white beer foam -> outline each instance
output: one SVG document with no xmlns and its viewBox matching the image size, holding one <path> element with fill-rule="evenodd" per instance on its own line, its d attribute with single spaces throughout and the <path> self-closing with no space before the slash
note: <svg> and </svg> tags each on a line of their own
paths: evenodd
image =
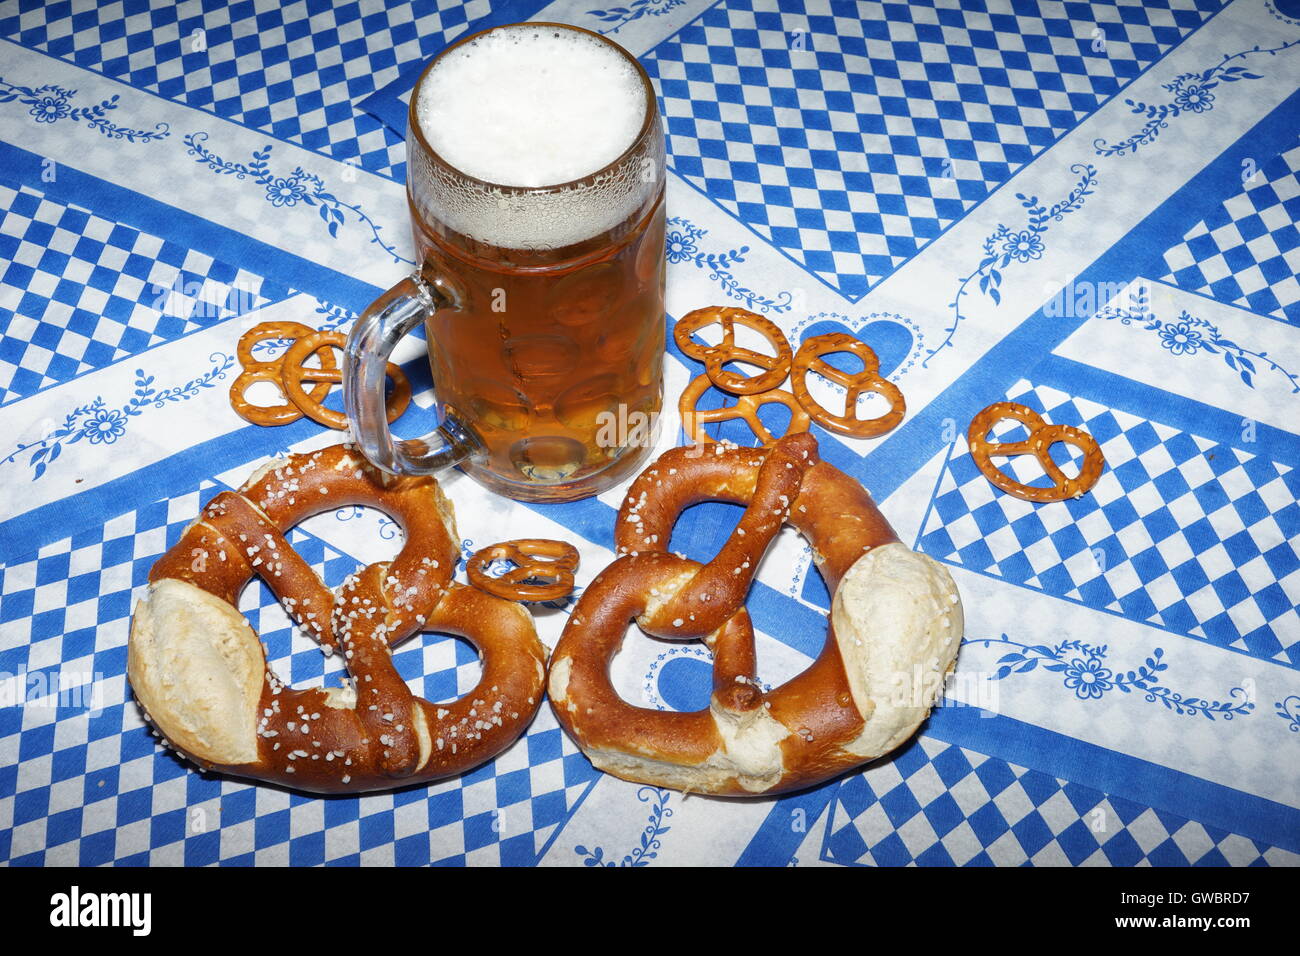
<svg viewBox="0 0 1300 956">
<path fill-rule="evenodd" d="M 579 32 L 528 24 L 500 28 L 445 53 L 420 82 L 412 115 L 432 147 L 447 164 L 482 183 L 465 180 L 434 165 L 418 147 L 408 151 L 408 191 L 419 215 L 486 244 L 510 249 L 539 250 L 564 248 L 612 229 L 636 215 L 663 185 L 663 134 L 658 128 L 634 155 L 582 187 L 567 185 L 611 165 L 635 142 L 645 120 L 646 98 L 642 77 L 629 55 L 611 43 Z"/>
<path fill-rule="evenodd" d="M 450 165 L 475 178 L 504 186 L 533 187 L 558 185 L 588 176 L 618 158 L 634 142 L 645 117 L 645 96 L 639 73 L 617 49 L 585 34 L 548 28 L 524 26 L 492 31 L 444 54 L 422 82 L 416 109 L 417 121 L 433 149 Z"/>
</svg>

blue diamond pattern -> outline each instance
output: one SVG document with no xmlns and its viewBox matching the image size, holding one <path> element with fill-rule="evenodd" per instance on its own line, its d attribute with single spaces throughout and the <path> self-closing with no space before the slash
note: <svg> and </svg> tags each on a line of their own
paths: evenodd
<svg viewBox="0 0 1300 956">
<path fill-rule="evenodd" d="M 911 742 L 897 755 L 837 784 L 822 849 L 822 860 L 839 864 L 888 866 L 915 865 L 976 866 L 1109 864 L 1114 865 L 1247 865 L 1294 864 L 1294 855 L 1178 816 L 922 735 Z M 904 774 L 895 764 L 906 757 L 914 769 Z"/>
<path fill-rule="evenodd" d="M 0 859 L 14 865 L 167 863 L 242 865 L 273 862 L 298 865 L 369 862 L 411 864 L 463 862 L 530 864 L 599 776 L 544 709 L 524 739 L 496 760 L 464 776 L 415 790 L 325 801 L 221 777 L 200 776 L 147 733 L 124 677 L 132 595 L 164 547 L 174 542 L 220 486 L 209 483 L 124 515 L 0 566 L 0 609 L 10 618 L 0 639 L 0 667 L 10 672 L 93 672 L 97 695 L 70 699 L 56 708 L 36 704 L 0 709 L 0 819 L 11 821 L 0 839 Z M 343 674 L 338 658 L 325 658 L 311 641 L 296 634 L 269 589 L 258 581 L 241 596 L 241 609 L 261 634 L 273 670 L 300 686 L 336 684 Z M 461 640 L 428 634 L 404 645 L 394 657 L 418 694 L 438 685 L 454 697 L 472 687 L 480 670 Z M 289 533 L 293 546 L 330 586 L 337 586 L 358 562 L 301 528 Z"/>
<path fill-rule="evenodd" d="M 25 187 L 13 187 L 0 183 L 0 289 L 0 404 L 19 397 L 256 308 L 287 295 L 289 291 L 244 270 L 154 236 L 45 197 Z"/>
<path fill-rule="evenodd" d="M 1300 496 L 1300 473 L 1258 455 L 1025 382 L 1008 395 L 1009 400 L 1034 407 L 1050 422 L 1075 425 L 1098 437 L 1109 467 L 1090 494 L 1061 503 L 1033 505 L 998 492 L 976 469 L 963 441 L 955 447 L 939 483 L 917 547 L 937 558 L 1018 584 L 1266 659 L 1300 667 L 1300 541 L 1295 532 L 1296 499 Z M 1009 459 L 1008 471 L 1022 459 Z"/>
<path fill-rule="evenodd" d="M 319 3 L 308 0 L 258 0 L 188 6 L 160 0 L 97 4 L 21 0 L 0 13 L 0 35 L 168 98 L 395 178 L 404 178 L 404 148 L 401 136 L 355 106 L 361 99 L 397 78 L 403 69 L 431 57 L 490 11 L 487 0 L 439 0 Z"/>
<path fill-rule="evenodd" d="M 1243 177 L 1252 172 L 1239 193 L 1228 199 L 1163 254 L 1153 273 L 1180 287 L 1300 326 L 1300 189 L 1300 142 L 1257 169 L 1243 170 Z"/>
<path fill-rule="evenodd" d="M 1220 7 L 1219 0 L 1201 0 L 1172 9 L 1170 2 L 1029 0 L 1008 11 L 1003 5 L 874 2 L 782 3 L 779 12 L 752 0 L 719 3 L 642 59 L 662 96 L 672 167 L 733 214 L 854 301 L 1092 111 Z M 1080 23 L 1096 24 L 1104 36 L 1095 37 L 1079 35 Z"/>
</svg>

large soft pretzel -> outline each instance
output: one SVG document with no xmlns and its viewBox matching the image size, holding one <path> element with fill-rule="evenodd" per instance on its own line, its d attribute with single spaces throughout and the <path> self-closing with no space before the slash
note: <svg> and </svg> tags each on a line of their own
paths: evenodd
<svg viewBox="0 0 1300 956">
<path fill-rule="evenodd" d="M 353 792 L 395 787 L 457 774 L 496 756 L 520 736 L 541 704 L 546 656 L 527 611 L 517 604 L 450 581 L 457 554 L 453 509 L 434 479 L 384 476 L 347 445 L 271 462 L 236 492 L 219 493 L 151 570 L 149 592 L 136 606 L 128 652 L 128 675 L 137 698 L 166 741 L 202 767 L 314 792 Z M 406 534 L 405 546 L 392 561 L 368 565 L 332 593 L 285 539 L 289 528 L 315 513 L 351 504 L 374 506 L 399 521 Z M 327 650 L 342 653 L 351 681 L 342 688 L 296 690 L 283 684 L 270 669 L 257 636 L 236 608 L 240 592 L 254 575 L 261 575 L 299 626 Z M 482 678 L 473 690 L 454 702 L 434 704 L 415 696 L 394 668 L 390 647 L 426 629 L 465 636 L 482 651 Z"/>
<path fill-rule="evenodd" d="M 803 432 L 783 438 L 771 448 L 677 448 L 666 453 L 633 483 L 618 515 L 616 542 L 621 555 L 584 590 L 553 653 L 548 688 L 557 718 L 598 768 L 626 779 L 693 792 L 738 795 L 782 793 L 812 785 L 890 752 L 909 738 L 926 716 L 954 663 L 963 630 L 962 606 L 952 578 L 938 563 L 901 545 L 862 485 L 818 458 L 815 438 Z M 816 562 L 834 596 L 827 639 L 819 657 L 804 672 L 765 694 L 756 679 L 754 637 L 743 599 L 767 546 L 787 520 L 811 542 Z M 621 699 L 609 680 L 609 666 L 633 618 L 650 635 L 668 640 L 702 639 L 713 653 L 714 688 L 709 709 L 684 714 L 638 707 Z M 705 565 L 666 553 L 673 522 L 685 507 L 708 498 L 749 505 L 736 530 L 715 559 Z"/>
</svg>

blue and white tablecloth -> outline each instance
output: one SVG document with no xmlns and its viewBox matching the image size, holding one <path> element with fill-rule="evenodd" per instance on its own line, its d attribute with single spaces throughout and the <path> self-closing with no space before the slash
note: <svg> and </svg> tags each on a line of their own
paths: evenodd
<svg viewBox="0 0 1300 956">
<path fill-rule="evenodd" d="M 11 1 L 0 4 L 0 768 L 0 859 L 15 864 L 651 864 L 1295 864 L 1300 834 L 1300 0 L 988 0 L 987 4 L 729 0 L 528 0 L 516 4 L 247 2 L 236 5 Z M 459 779 L 396 793 L 324 800 L 192 772 L 147 734 L 124 675 L 131 608 L 151 565 L 210 498 L 274 455 L 338 440 L 307 421 L 273 430 L 246 425 L 228 407 L 238 335 L 270 318 L 341 328 L 411 265 L 404 196 L 404 102 L 421 63 L 472 28 L 531 18 L 569 22 L 610 34 L 640 58 L 660 93 L 670 150 L 668 312 L 673 318 L 706 303 L 740 304 L 777 320 L 792 340 L 845 329 L 870 341 L 909 402 L 906 423 L 880 441 L 819 434 L 825 457 L 865 482 L 906 542 L 947 564 L 964 594 L 968 631 L 946 702 L 896 758 L 787 799 L 719 802 L 622 782 L 594 771 L 546 710 L 503 757 Z M 1079 500 L 1036 506 L 1000 494 L 973 469 L 964 433 L 973 412 L 997 400 L 1019 400 L 1097 437 L 1109 466 L 1094 490 Z M 760 677 L 774 685 L 800 670 L 821 647 L 828 597 L 802 540 L 787 532 L 766 558 L 748 604 L 760 638 Z M 533 507 L 493 497 L 457 473 L 446 480 L 467 549 L 522 535 L 575 539 L 584 553 L 580 584 L 609 562 L 618 490 L 575 505 Z M 633 631 L 615 669 L 624 693 L 647 706 L 693 709 L 707 698 L 708 656 L 699 646 L 655 643 Z M 396 549 L 397 527 L 369 511 L 346 509 L 309 520 L 291 539 L 329 584 Z M 303 686 L 340 677 L 258 583 L 242 599 L 280 674 Z M 473 686 L 478 666 L 467 643 L 426 634 L 395 655 L 415 689 L 436 700 Z M 673 547 L 705 557 L 730 530 L 732 506 L 704 505 L 682 519 Z M 418 395 L 403 429 L 424 429 L 433 415 L 419 339 L 401 353 Z M 666 391 L 674 398 L 699 368 L 670 347 Z M 565 609 L 537 613 L 544 641 L 555 643 Z M 673 417 L 661 444 L 681 438 Z"/>
</svg>

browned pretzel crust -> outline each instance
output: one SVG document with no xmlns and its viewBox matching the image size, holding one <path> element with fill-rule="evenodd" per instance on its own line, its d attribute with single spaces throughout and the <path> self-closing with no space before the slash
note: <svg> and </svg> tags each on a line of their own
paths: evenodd
<svg viewBox="0 0 1300 956">
<path fill-rule="evenodd" d="M 538 602 L 557 600 L 570 594 L 575 586 L 574 574 L 579 564 L 580 554 L 574 546 L 565 542 L 548 539 L 517 539 L 489 546 L 478 551 L 467 562 L 466 571 L 471 584 L 489 593 L 507 600 Z M 488 566 L 499 560 L 509 561 L 517 565 L 498 578 L 485 573 Z"/>
<path fill-rule="evenodd" d="M 744 420 L 754 434 L 764 446 L 770 446 L 778 440 L 759 418 L 758 411 L 762 405 L 772 403 L 782 404 L 791 412 L 791 418 L 784 435 L 807 431 L 810 426 L 809 416 L 790 392 L 775 388 L 756 394 L 739 395 L 734 405 L 721 407 L 717 409 L 699 410 L 696 405 L 712 383 L 707 375 L 700 375 L 685 388 L 679 399 L 679 412 L 684 432 L 696 444 L 713 443 L 712 439 L 702 425 L 737 419 Z"/>
<path fill-rule="evenodd" d="M 1002 402 L 988 406 L 976 415 L 968 428 L 968 442 L 972 456 L 978 468 L 992 484 L 1008 494 L 1032 502 L 1053 502 L 1080 497 L 1094 486 L 1104 470 L 1105 460 L 1099 445 L 1091 435 L 1072 426 L 1049 424 L 1034 410 L 1018 403 Z M 1038 461 L 1054 484 L 1050 489 L 1017 483 L 993 464 L 992 457 L 1011 457 L 1031 453 Z M 1049 447 L 1056 442 L 1070 443 L 1085 454 L 1078 476 L 1069 479 L 1050 456 Z M 1030 435 L 1022 442 L 990 442 L 987 437 L 991 427 L 1004 419 L 1016 420 L 1027 426 Z"/>
<path fill-rule="evenodd" d="M 813 785 L 893 750 L 910 736 L 929 711 L 931 699 L 893 685 L 896 678 L 913 679 L 913 666 L 941 680 L 954 662 L 962 630 L 962 611 L 954 584 L 942 566 L 903 547 L 860 483 L 818 459 L 816 440 L 806 433 L 784 437 L 771 448 L 672 449 L 646 470 L 631 487 L 617 518 L 616 542 L 620 556 L 584 590 L 555 649 L 548 683 L 552 706 L 560 722 L 597 767 L 626 779 L 695 792 L 736 795 L 781 793 Z M 754 633 L 743 601 L 768 544 L 787 521 L 806 537 L 834 599 L 829 632 L 820 656 L 801 675 L 764 694 L 755 674 Z M 610 682 L 609 667 L 633 618 L 651 636 L 667 640 L 701 639 L 714 655 L 714 688 L 709 709 L 689 713 L 649 710 L 623 701 Z M 684 508 L 709 498 L 748 505 L 734 533 L 714 560 L 704 565 L 666 552 L 673 523 Z"/>
<path fill-rule="evenodd" d="M 434 780 L 463 772 L 498 755 L 525 730 L 541 701 L 546 657 L 528 613 L 521 606 L 450 581 L 458 550 L 451 505 L 433 478 L 383 476 L 350 447 L 341 445 L 275 462 L 258 472 L 237 492 L 219 493 L 151 570 L 149 593 L 136 605 L 128 651 L 128 675 L 137 698 L 167 743 L 204 768 L 315 792 L 360 792 Z M 285 539 L 288 529 L 314 514 L 352 504 L 376 507 L 398 521 L 407 537 L 394 560 L 368 565 L 332 593 Z M 255 574 L 263 578 L 301 629 L 327 651 L 342 653 L 351 681 L 343 688 L 297 690 L 283 684 L 269 668 L 260 641 L 237 609 L 238 595 Z M 481 681 L 457 701 L 435 705 L 414 695 L 393 666 L 391 648 L 420 631 L 448 632 L 468 638 L 483 653 Z"/>
<path fill-rule="evenodd" d="M 683 353 L 704 363 L 709 380 L 720 389 L 739 395 L 757 394 L 780 386 L 790 372 L 792 350 L 780 328 L 773 322 L 745 309 L 711 306 L 695 310 L 682 317 L 674 326 L 674 340 Z M 748 327 L 762 335 L 775 349 L 775 357 L 735 345 L 735 328 L 737 324 Z M 693 332 L 716 323 L 723 329 L 723 339 L 716 347 L 697 343 L 692 339 Z M 743 363 L 763 369 L 758 375 L 749 377 L 724 369 L 728 363 Z"/>
<path fill-rule="evenodd" d="M 323 406 L 314 389 L 309 393 L 303 388 L 303 382 L 323 383 L 328 392 L 330 385 L 342 383 L 342 373 L 331 360 L 327 368 L 323 360 L 321 368 L 310 368 L 303 364 L 309 356 L 319 351 L 322 356 L 329 355 L 331 347 L 343 350 L 347 338 L 340 331 L 313 331 L 294 342 L 281 358 L 281 376 L 284 392 L 292 402 L 308 416 L 318 423 L 337 430 L 347 430 L 348 422 L 344 413 Z M 408 407 L 411 396 L 411 388 L 409 382 L 399 367 L 389 361 L 386 367 L 387 377 L 394 383 L 386 401 L 388 423 L 395 421 Z"/>
<path fill-rule="evenodd" d="M 830 333 L 804 340 L 795 358 L 791 375 L 791 388 L 799 403 L 812 419 L 829 430 L 854 437 L 865 438 L 878 437 L 897 427 L 905 415 L 906 405 L 902 392 L 894 383 L 879 375 L 879 360 L 874 351 L 865 343 L 845 333 Z M 836 414 L 821 406 L 810 394 L 807 379 L 810 370 L 846 389 L 845 408 L 843 414 Z M 874 419 L 859 419 L 856 415 L 857 400 L 863 393 L 878 393 L 890 403 L 889 411 Z M 856 373 L 846 373 L 830 365 L 821 356 L 845 351 L 856 356 L 863 364 L 863 369 Z"/>
<path fill-rule="evenodd" d="M 280 405 L 258 406 L 248 401 L 246 394 L 248 388 L 256 382 L 271 382 L 287 397 L 281 376 L 284 356 L 280 355 L 271 361 L 263 361 L 254 357 L 253 348 L 259 342 L 271 339 L 297 339 L 315 331 L 304 324 L 293 322 L 263 322 L 253 327 L 243 334 L 237 344 L 237 357 L 243 369 L 231 384 L 230 401 L 235 412 L 250 423 L 266 426 L 289 424 L 303 418 L 303 411 L 290 400 Z M 318 383 L 307 393 L 311 401 L 317 403 L 324 400 L 331 388 L 328 382 Z M 331 351 L 325 350 L 320 353 L 321 370 L 337 370 L 337 365 Z"/>
</svg>

